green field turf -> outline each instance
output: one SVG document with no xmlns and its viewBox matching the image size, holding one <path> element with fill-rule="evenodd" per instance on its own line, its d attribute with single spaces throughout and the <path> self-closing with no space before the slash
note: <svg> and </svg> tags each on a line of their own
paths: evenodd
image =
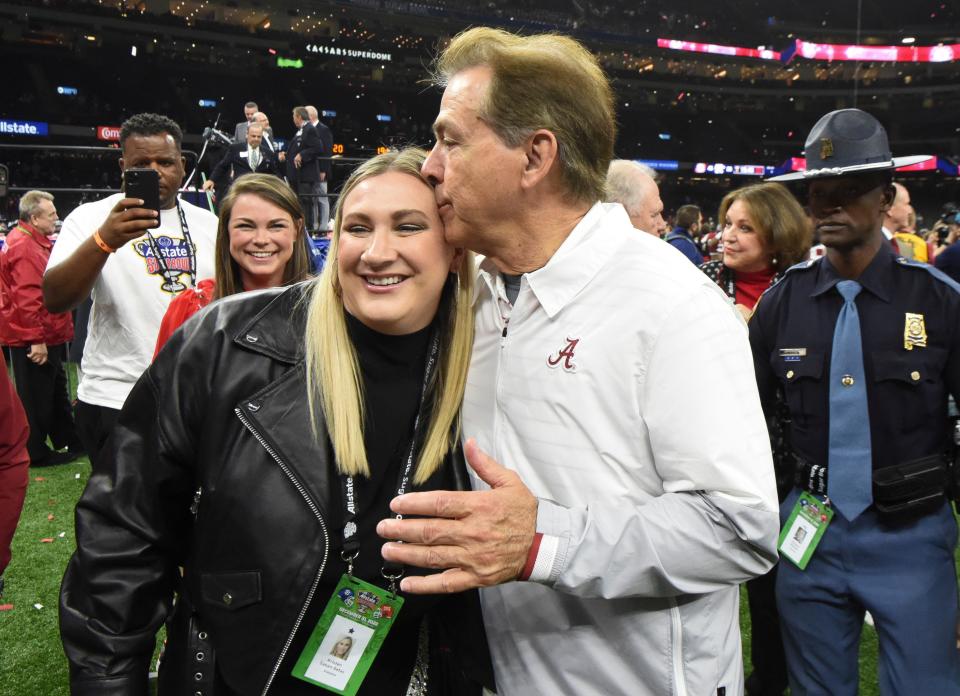
<svg viewBox="0 0 960 696">
<path fill-rule="evenodd" d="M 73 463 L 44 469 L 31 469 L 27 499 L 13 545 L 13 559 L 5 574 L 6 588 L 1 602 L 14 604 L 13 610 L 0 612 L 0 693 L 4 696 L 68 696 L 67 665 L 59 640 L 57 625 L 57 602 L 60 583 L 65 566 L 74 548 L 73 509 L 89 475 L 90 468 L 86 458 Z M 865 625 L 861 651 L 861 695 L 879 694 L 876 679 L 877 636 L 871 627 Z M 746 610 L 746 596 L 742 594 L 741 609 L 746 667 L 749 674 L 749 620 Z"/>
</svg>

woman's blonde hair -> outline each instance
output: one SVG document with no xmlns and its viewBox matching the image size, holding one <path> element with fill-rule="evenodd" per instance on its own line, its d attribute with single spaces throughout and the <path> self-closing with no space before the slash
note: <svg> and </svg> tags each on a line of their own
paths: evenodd
<svg viewBox="0 0 960 696">
<path fill-rule="evenodd" d="M 434 84 L 444 87 L 455 74 L 472 67 L 485 66 L 491 70 L 492 77 L 478 114 L 508 147 L 516 147 L 538 129 L 550 130 L 557 139 L 563 181 L 574 198 L 592 203 L 603 199 L 607 169 L 612 158 L 616 133 L 614 93 L 597 59 L 584 45 L 569 37 L 556 34 L 521 36 L 490 27 L 476 27 L 458 34 L 436 60 L 432 78 Z"/>
<path fill-rule="evenodd" d="M 318 404 L 321 408 L 340 473 L 351 475 L 370 475 L 364 443 L 364 397 L 357 353 L 348 333 L 337 262 L 344 203 L 360 182 L 388 172 L 399 172 L 416 178 L 428 186 L 419 171 L 428 153 L 416 147 L 381 154 L 361 164 L 346 181 L 339 195 L 327 264 L 308 296 L 305 342 L 308 401 L 316 436 L 320 438 Z M 473 342 L 473 262 L 470 254 L 466 253 L 459 272 L 449 278 L 437 312 L 447 314 L 439 318 L 440 360 L 427 391 L 427 411 L 430 415 L 413 478 L 415 484 L 422 484 L 438 469 L 459 436 L 459 414 Z"/>
<path fill-rule="evenodd" d="M 298 197 L 284 181 L 273 175 L 252 173 L 238 177 L 220 204 L 217 238 L 215 244 L 215 289 L 213 299 L 220 299 L 244 290 L 239 266 L 230 253 L 230 241 L 229 226 L 233 207 L 240 196 L 248 194 L 253 195 L 278 207 L 290 215 L 296 230 L 293 252 L 284 269 L 283 284 L 288 285 L 308 279 L 310 268 L 303 212 Z"/>
<path fill-rule="evenodd" d="M 812 237 L 812 223 L 793 195 L 783 185 L 773 182 L 750 185 L 730 192 L 722 199 L 718 214 L 718 223 L 724 228 L 727 211 L 736 200 L 743 200 L 748 207 L 750 215 L 757 228 L 756 232 L 772 255 L 775 267 L 783 270 L 805 259 L 810 249 Z"/>
</svg>

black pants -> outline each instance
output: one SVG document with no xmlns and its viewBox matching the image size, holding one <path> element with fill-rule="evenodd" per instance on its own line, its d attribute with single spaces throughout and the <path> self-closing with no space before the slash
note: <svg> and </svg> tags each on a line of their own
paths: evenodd
<svg viewBox="0 0 960 696">
<path fill-rule="evenodd" d="M 76 411 L 76 422 L 78 434 L 89 456 L 93 471 L 97 471 L 97 463 L 107 439 L 113 430 L 120 412 L 119 410 L 78 401 Z"/>
<path fill-rule="evenodd" d="M 753 672 L 747 680 L 746 689 L 747 696 L 781 696 L 785 690 L 788 682 L 786 662 L 780 630 L 780 621 L 776 603 L 775 592 L 777 565 L 770 572 L 746 582 L 751 621 L 751 658 L 753 665 Z"/>
<path fill-rule="evenodd" d="M 17 391 L 26 413 L 30 429 L 27 447 L 31 463 L 35 465 L 44 463 L 53 453 L 46 443 L 48 435 L 55 449 L 69 448 L 76 451 L 80 448 L 70 404 L 63 362 L 65 347 L 61 344 L 48 347 L 48 359 L 44 365 L 37 365 L 28 358 L 29 347 L 10 347 L 12 367 Z"/>
<path fill-rule="evenodd" d="M 308 233 L 316 231 L 319 223 L 318 216 L 320 201 L 321 182 L 318 181 L 314 182 L 298 182 L 297 187 L 297 193 L 304 211 L 305 220 L 304 221 L 306 229 Z"/>
</svg>

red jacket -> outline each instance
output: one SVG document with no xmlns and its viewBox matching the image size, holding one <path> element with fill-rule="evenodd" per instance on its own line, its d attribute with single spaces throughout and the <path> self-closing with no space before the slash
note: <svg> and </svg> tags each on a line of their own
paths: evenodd
<svg viewBox="0 0 960 696">
<path fill-rule="evenodd" d="M 215 288 L 215 279 L 205 279 L 199 281 L 194 289 L 189 288 L 183 291 L 171 301 L 163 318 L 158 334 L 154 357 L 155 358 L 172 334 L 192 316 L 208 305 L 212 301 Z"/>
<path fill-rule="evenodd" d="M 28 485 L 29 456 L 26 447 L 29 432 L 27 419 L 20 400 L 8 374 L 2 352 L 0 352 L 0 576 L 10 561 L 10 545 L 16 529 Z"/>
<path fill-rule="evenodd" d="M 42 291 L 42 278 L 53 246 L 48 238 L 29 224 L 22 221 L 6 236 L 6 244 L 0 257 L 0 344 L 11 346 L 27 346 L 35 344 L 59 345 L 71 340 L 74 334 L 71 313 L 50 314 L 44 306 Z"/>
</svg>

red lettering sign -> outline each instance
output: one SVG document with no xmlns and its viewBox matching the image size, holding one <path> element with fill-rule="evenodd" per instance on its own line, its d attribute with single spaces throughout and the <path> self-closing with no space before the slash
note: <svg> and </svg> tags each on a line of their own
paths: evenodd
<svg viewBox="0 0 960 696">
<path fill-rule="evenodd" d="M 101 140 L 110 141 L 119 141 L 120 137 L 120 127 L 116 126 L 97 126 L 97 138 Z"/>
</svg>

